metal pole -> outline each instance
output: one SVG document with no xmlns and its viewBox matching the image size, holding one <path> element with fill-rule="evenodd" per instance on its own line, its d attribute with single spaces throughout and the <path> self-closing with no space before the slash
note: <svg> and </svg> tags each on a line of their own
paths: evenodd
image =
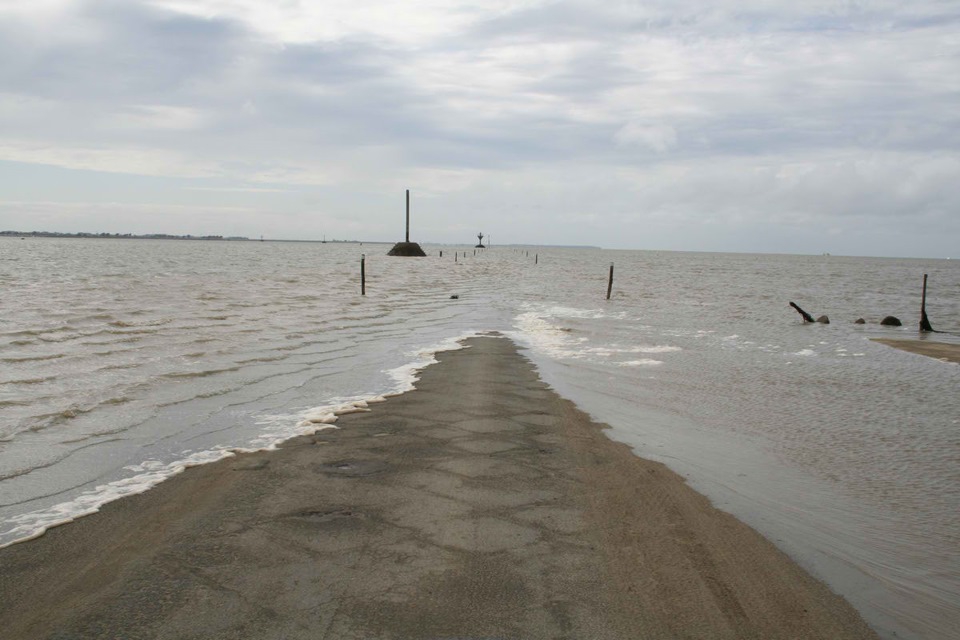
<svg viewBox="0 0 960 640">
<path fill-rule="evenodd" d="M 365 254 L 362 254 L 361 259 L 361 295 L 365 296 Z"/>
<path fill-rule="evenodd" d="M 410 243 L 410 237 L 409 233 L 410 227 L 410 193 L 408 188 L 406 191 L 406 231 L 405 242 Z"/>
</svg>

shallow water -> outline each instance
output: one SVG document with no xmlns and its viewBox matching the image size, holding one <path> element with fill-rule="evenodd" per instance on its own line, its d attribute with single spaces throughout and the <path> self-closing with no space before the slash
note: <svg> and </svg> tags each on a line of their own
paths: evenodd
<svg viewBox="0 0 960 640">
<path fill-rule="evenodd" d="M 956 393 L 960 367 L 878 345 L 870 337 L 915 337 L 922 273 L 930 274 L 928 313 L 940 340 L 960 342 L 960 267 L 955 261 L 494 247 L 453 261 L 453 247 L 425 247 L 432 257 L 416 260 L 386 258 L 384 245 L 0 238 L 0 544 L 32 535 L 126 493 L 139 491 L 188 465 L 228 456 L 231 450 L 269 447 L 291 436 L 326 427 L 331 415 L 373 398 L 405 390 L 435 351 L 478 331 L 501 330 L 521 344 L 549 383 L 596 418 L 613 426 L 612 437 L 629 443 L 643 456 L 664 461 L 721 506 L 757 528 L 848 598 L 887 637 L 946 638 L 960 622 L 960 402 Z M 829 314 L 831 325 L 804 325 L 786 303 L 792 299 L 814 315 Z M 359 254 L 366 253 L 367 297 L 359 296 Z M 903 329 L 879 327 L 878 320 L 889 313 L 904 319 Z M 614 296 L 604 300 L 609 263 L 616 262 Z"/>
</svg>

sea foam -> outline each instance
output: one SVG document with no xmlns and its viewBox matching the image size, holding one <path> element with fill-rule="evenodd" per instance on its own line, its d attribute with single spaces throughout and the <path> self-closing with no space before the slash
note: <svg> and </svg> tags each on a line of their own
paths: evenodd
<svg viewBox="0 0 960 640">
<path fill-rule="evenodd" d="M 576 331 L 557 322 L 563 319 L 592 319 L 613 318 L 600 310 L 552 307 L 539 311 L 527 311 L 514 317 L 515 331 L 507 333 L 512 339 L 553 359 L 583 360 L 595 364 L 608 364 L 623 367 L 645 366 L 663 364 L 659 359 L 630 359 L 619 362 L 618 358 L 624 355 L 647 354 L 663 354 L 682 351 L 681 347 L 670 345 L 651 345 L 637 344 L 625 345 L 613 342 L 599 345 L 590 345 L 589 338 L 577 335 Z"/>
<path fill-rule="evenodd" d="M 437 344 L 407 352 L 412 362 L 385 371 L 394 384 L 385 393 L 374 393 L 361 397 L 333 399 L 329 402 L 292 414 L 264 415 L 256 422 L 265 429 L 243 447 L 220 447 L 199 451 L 185 451 L 175 461 L 148 460 L 122 468 L 132 476 L 96 486 L 71 499 L 43 509 L 14 516 L 7 521 L 15 526 L 0 533 L 4 541 L 0 543 L 0 548 L 39 537 L 50 529 L 97 512 L 103 505 L 126 496 L 142 493 L 191 467 L 214 462 L 243 453 L 276 450 L 283 442 L 299 436 L 311 435 L 326 429 L 337 429 L 333 424 L 339 415 L 369 411 L 369 404 L 383 402 L 388 398 L 413 390 L 423 369 L 438 362 L 436 355 L 441 352 L 466 348 L 464 340 L 483 334 L 474 330 L 446 339 Z"/>
</svg>

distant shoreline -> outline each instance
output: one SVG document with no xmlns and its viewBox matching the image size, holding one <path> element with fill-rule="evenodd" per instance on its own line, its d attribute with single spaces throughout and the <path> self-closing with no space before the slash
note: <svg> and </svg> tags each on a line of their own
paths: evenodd
<svg viewBox="0 0 960 640">
<path fill-rule="evenodd" d="M 207 235 L 203 236 L 164 234 L 138 234 L 96 233 L 81 232 L 75 233 L 39 231 L 24 232 L 20 231 L 0 231 L 0 237 L 90 239 L 150 240 L 237 241 L 255 242 L 259 241 L 282 242 L 303 242 L 349 244 L 362 244 L 364 241 L 352 240 L 312 240 L 261 238 L 252 238 L 240 236 L 233 236 Z M 373 241 L 367 244 L 378 244 Z"/>
<path fill-rule="evenodd" d="M 248 241 L 252 239 L 245 237 L 227 237 L 215 235 L 200 236 L 186 235 L 156 234 L 145 234 L 89 233 L 85 232 L 73 233 L 37 231 L 28 232 L 14 231 L 0 231 L 0 237 L 29 237 L 52 238 L 113 239 L 153 239 L 176 240 L 206 240 L 229 241 Z"/>
<path fill-rule="evenodd" d="M 25 232 L 23 231 L 0 231 L 0 237 L 93 239 L 172 240 L 235 241 L 258 242 L 256 241 L 349 244 L 392 245 L 393 241 L 341 240 L 290 239 L 276 238 L 252 238 L 240 236 L 232 236 L 226 237 L 217 235 L 197 236 L 191 235 L 155 234 L 129 234 L 80 232 L 76 233 L 37 231 Z M 541 245 L 519 244 L 497 245 L 502 248 L 535 248 L 584 249 L 601 250 L 602 247 L 587 245 Z M 449 247 L 460 246 L 471 246 L 470 240 L 459 243 L 429 242 L 420 243 L 429 246 Z"/>
</svg>

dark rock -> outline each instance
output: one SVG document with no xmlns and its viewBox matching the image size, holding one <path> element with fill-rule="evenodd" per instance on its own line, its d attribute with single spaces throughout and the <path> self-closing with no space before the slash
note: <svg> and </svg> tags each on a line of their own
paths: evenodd
<svg viewBox="0 0 960 640">
<path fill-rule="evenodd" d="M 389 256 L 416 257 L 425 257 L 426 255 L 418 243 L 412 242 L 397 242 L 394 246 L 388 253 Z"/>
<path fill-rule="evenodd" d="M 863 318 L 859 318 L 853 322 L 856 324 L 864 324 L 866 323 L 864 319 Z"/>
<path fill-rule="evenodd" d="M 450 299 L 459 299 L 459 295 L 452 295 L 451 294 Z"/>
<path fill-rule="evenodd" d="M 893 316 L 887 316 L 881 320 L 880 324 L 886 326 L 902 326 L 902 322 L 897 318 Z"/>
<path fill-rule="evenodd" d="M 827 315 L 822 315 L 816 319 L 816 322 L 823 324 L 830 324 L 830 321 Z"/>
</svg>

